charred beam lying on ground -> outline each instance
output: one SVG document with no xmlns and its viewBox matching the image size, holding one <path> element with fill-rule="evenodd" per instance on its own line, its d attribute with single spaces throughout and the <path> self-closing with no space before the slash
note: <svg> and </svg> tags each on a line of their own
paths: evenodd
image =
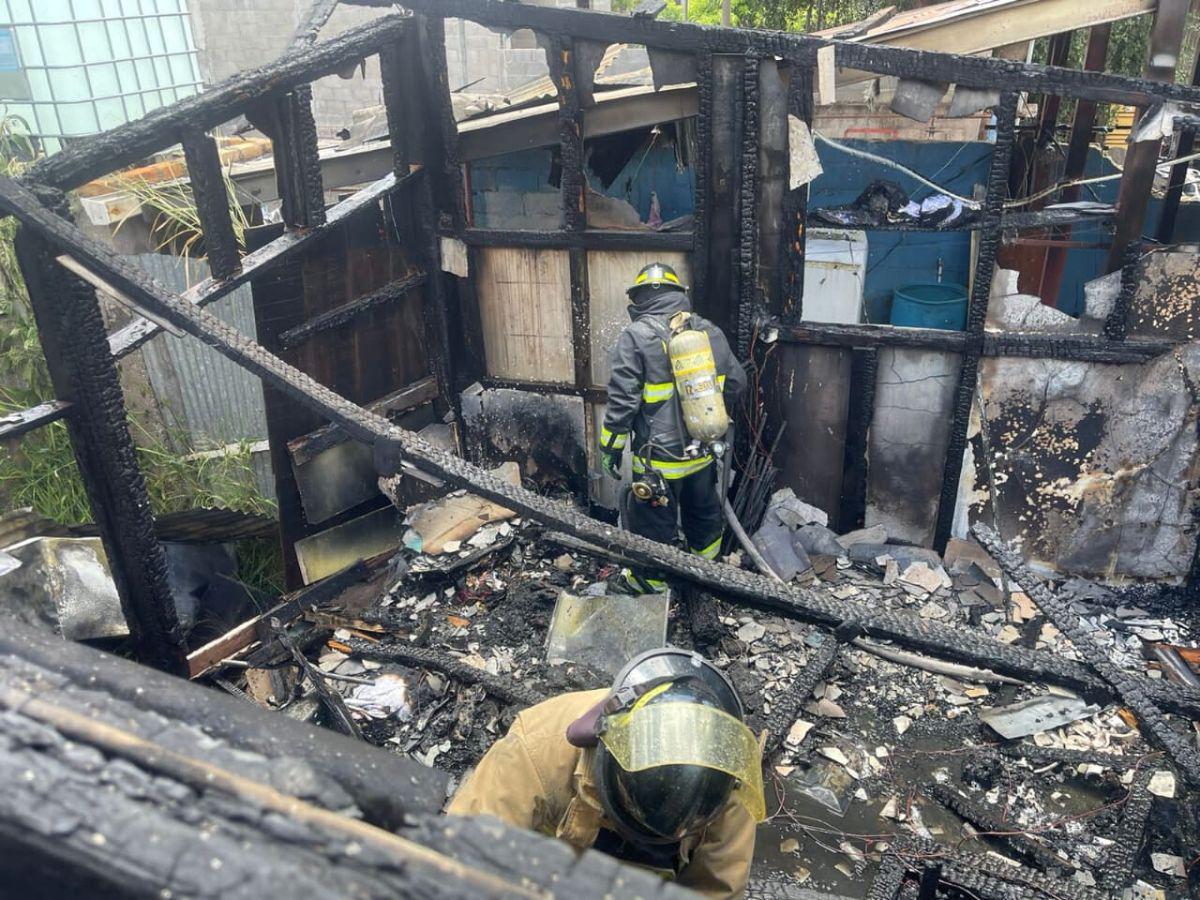
<svg viewBox="0 0 1200 900">
<path fill-rule="evenodd" d="M 1135 774 L 1123 806 L 1121 819 L 1102 866 L 1099 879 L 1102 886 L 1114 895 L 1119 895 L 1133 880 L 1133 869 L 1140 855 L 1154 798 L 1149 789 L 1149 784 L 1154 772 L 1153 766 L 1145 766 Z"/>
<path fill-rule="evenodd" d="M 405 643 L 377 643 L 353 637 L 348 643 L 352 655 L 370 660 L 396 662 L 411 667 L 425 668 L 451 677 L 463 683 L 481 685 L 490 694 L 507 704 L 523 707 L 533 706 L 547 698 L 504 676 L 492 675 L 457 658 L 428 648 L 415 647 Z"/>
<path fill-rule="evenodd" d="M 393 281 L 379 289 L 357 299 L 336 307 L 278 335 L 278 339 L 282 348 L 291 348 L 325 331 L 343 327 L 354 322 L 361 316 L 399 300 L 415 289 L 425 284 L 428 278 L 425 272 L 419 271 Z"/>
<path fill-rule="evenodd" d="M 188 682 L 12 621 L 0 634 L 0 659 L 17 660 L 50 673 L 45 683 L 84 691 L 93 711 L 130 708 L 147 713 L 150 723 L 164 719 L 197 724 L 208 738 L 226 744 L 234 751 L 257 754 L 274 761 L 281 779 L 314 774 L 335 784 L 343 799 L 355 804 L 368 822 L 387 828 L 399 826 L 408 814 L 439 811 L 445 795 L 438 773 L 393 755 L 376 753 L 374 748 L 323 729 L 314 729 L 281 715 L 264 715 L 257 707 Z M 302 757 L 304 770 L 295 768 Z M 148 726 L 145 737 L 156 733 Z"/>
<path fill-rule="evenodd" d="M 1105 337 L 1086 335 L 1067 335 L 1026 332 L 991 333 L 984 332 L 982 355 L 988 357 L 1004 356 L 1055 359 L 1114 364 L 1134 364 L 1147 362 L 1171 351 L 1176 345 L 1170 341 L 1150 340 L 1115 341 Z M 963 353 L 971 340 L 969 333 L 885 325 L 813 323 L 798 323 L 778 326 L 779 341 L 822 346 L 858 348 L 877 347 L 895 347 Z"/>
<path fill-rule="evenodd" d="M 883 854 L 880 866 L 866 896 L 867 900 L 896 900 L 900 895 L 907 874 L 908 868 L 903 859 L 895 851 L 889 850 Z"/>
<path fill-rule="evenodd" d="M 911 649 L 1020 678 L 1059 684 L 1086 693 L 1110 696 L 1114 690 L 1080 663 L 1055 655 L 1004 644 L 968 630 L 937 624 L 905 612 L 878 609 L 787 585 L 644 538 L 586 516 L 568 504 L 520 488 L 360 408 L 283 361 L 223 321 L 162 288 L 137 267 L 44 209 L 31 194 L 11 179 L 0 179 L 0 208 L 41 232 L 50 243 L 67 250 L 114 286 L 313 411 L 341 427 L 350 437 L 375 446 L 377 460 L 393 475 L 390 460 L 404 460 L 431 475 L 592 544 L 608 555 L 625 557 L 728 596 L 753 607 L 835 629 L 852 619 L 866 637 L 894 641 Z M 1177 711 L 1195 715 L 1200 708 L 1200 692 L 1179 687 L 1158 685 L 1146 679 L 1131 679 L 1137 691 Z"/>
<path fill-rule="evenodd" d="M 54 896 L 252 898 L 277 895 L 282 884 L 296 897 L 428 898 L 545 897 L 551 888 L 568 896 L 614 895 L 680 899 L 688 894 L 656 877 L 595 853 L 580 856 L 560 842 L 494 821 L 447 819 L 439 815 L 448 776 L 374 747 L 261 709 L 253 704 L 173 678 L 12 622 L 0 639 L 0 775 L 7 787 L 0 799 L 0 874 Z M 369 801 L 387 794 L 393 817 L 379 822 Z"/>
<path fill-rule="evenodd" d="M 691 232 L 675 232 L 600 230 L 557 231 L 535 230 L 498 230 L 475 228 L 467 228 L 456 236 L 470 247 L 519 247 L 543 249 L 622 250 L 692 251 L 695 238 Z"/>
<path fill-rule="evenodd" d="M 1055 763 L 1069 765 L 1091 764 L 1113 769 L 1120 772 L 1135 768 L 1146 761 L 1146 756 L 1101 753 L 1095 751 L 1053 747 L 1042 748 L 1032 744 L 1001 744 L 994 747 L 994 752 L 1011 759 L 1025 760 L 1034 765 L 1041 766 Z"/>
<path fill-rule="evenodd" d="M 278 98 L 300 86 L 345 69 L 398 40 L 410 25 L 406 16 L 388 15 L 347 31 L 329 41 L 233 77 L 202 93 L 152 112 L 142 118 L 71 146 L 34 164 L 27 173 L 28 181 L 68 190 L 136 162 L 180 141 L 185 133 L 196 130 L 208 131 L 242 114 L 249 105 Z"/>
<path fill-rule="evenodd" d="M 69 401 L 53 400 L 26 409 L 0 415 L 0 441 L 15 438 L 61 419 L 68 413 L 72 405 Z"/>
<path fill-rule="evenodd" d="M 1012 823 L 1004 821 L 984 805 L 964 796 L 948 785 L 934 782 L 926 785 L 921 789 L 926 795 L 972 825 L 981 832 L 983 837 L 994 839 L 1007 846 L 1010 851 L 1027 862 L 1046 870 L 1059 869 L 1073 871 L 1074 867 L 1056 855 L 1050 848 L 1034 837 L 1020 833 Z"/>
<path fill-rule="evenodd" d="M 975 536 L 1001 567 L 1007 578 L 1017 582 L 1055 626 L 1069 639 L 1088 665 L 1108 684 L 1137 717 L 1140 729 L 1149 741 L 1164 750 L 1193 785 L 1200 786 L 1200 756 L 1190 741 L 1174 730 L 1154 701 L 1145 691 L 1143 682 L 1123 670 L 1112 661 L 1108 650 L 1096 643 L 1091 632 L 1071 609 L 1068 603 L 1058 598 L 1051 589 L 1031 572 L 1016 552 L 999 538 L 995 531 L 985 525 L 978 524 L 972 529 Z"/>
<path fill-rule="evenodd" d="M 983 854 L 962 852 L 941 844 L 909 835 L 899 839 L 884 856 L 885 866 L 890 858 L 896 859 L 902 871 L 922 875 L 931 864 L 940 869 L 939 878 L 943 884 L 963 889 L 981 900 L 1029 900 L 1034 897 L 1050 900 L 1106 900 L 1108 895 L 1070 879 L 1040 873 L 1021 865 Z M 896 883 L 894 862 L 889 883 Z"/>
<path fill-rule="evenodd" d="M 789 61 L 811 61 L 820 47 L 835 46 L 837 66 L 899 77 L 951 83 L 991 90 L 1044 93 L 1144 106 L 1159 99 L 1192 104 L 1200 103 L 1200 90 L 1182 85 L 991 58 L 953 55 L 886 46 L 837 41 L 791 33 L 723 28 L 558 8 L 515 4 L 501 0 L 412 0 L 404 5 L 415 11 L 465 19 L 489 26 L 513 30 L 528 28 L 548 34 L 564 34 L 601 42 L 638 44 L 680 51 L 773 55 Z"/>
<path fill-rule="evenodd" d="M 781 747 L 789 730 L 798 717 L 804 705 L 811 698 L 813 689 L 831 667 L 839 652 L 840 642 L 830 633 L 825 633 L 823 641 L 787 690 L 786 694 L 774 698 L 771 712 L 765 724 L 767 735 L 763 758 L 769 760 Z"/>
</svg>

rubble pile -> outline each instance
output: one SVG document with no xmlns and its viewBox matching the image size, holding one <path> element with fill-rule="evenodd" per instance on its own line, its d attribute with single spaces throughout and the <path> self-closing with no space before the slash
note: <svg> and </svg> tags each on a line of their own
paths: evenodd
<svg viewBox="0 0 1200 900">
<path fill-rule="evenodd" d="M 697 589 L 678 586 L 664 629 L 667 643 L 701 650 L 729 675 L 745 701 L 750 727 L 765 732 L 769 820 L 761 827 L 753 881 L 763 886 L 783 884 L 860 896 L 887 855 L 929 841 L 951 854 L 974 853 L 1060 879 L 1075 892 L 1140 882 L 1143 897 L 1184 897 L 1197 887 L 1198 809 L 1168 757 L 1144 739 L 1132 714 L 1119 705 L 1077 696 L 1067 690 L 924 657 L 862 636 L 848 637 L 709 597 Z M 548 638 L 562 604 L 606 594 L 620 569 L 602 556 L 566 549 L 534 524 L 500 510 L 432 544 L 413 535 L 367 589 L 347 592 L 307 617 L 315 668 L 344 702 L 364 739 L 461 777 L 506 730 L 521 707 L 563 691 L 606 687 L 620 662 L 615 651 L 579 658 L 548 658 Z M 814 590 L 875 608 L 906 609 L 936 622 L 981 630 L 999 640 L 1077 658 L 1079 652 L 975 540 L 953 540 L 944 555 L 890 542 L 882 526 L 838 535 L 818 512 L 785 491 L 775 495 L 753 545 L 772 567 Z M 1192 659 L 1200 616 L 1158 613 L 1152 598 L 1075 582 L 1061 592 L 1122 666 L 1155 679 L 1170 676 L 1148 649 L 1168 646 Z M 287 710 L 302 717 L 329 717 L 306 679 L 288 693 Z M 663 639 L 663 623 L 650 614 L 644 626 L 654 646 Z M 713 603 L 717 633 L 693 626 Z M 473 505 L 453 495 L 441 501 L 462 514 Z"/>
</svg>

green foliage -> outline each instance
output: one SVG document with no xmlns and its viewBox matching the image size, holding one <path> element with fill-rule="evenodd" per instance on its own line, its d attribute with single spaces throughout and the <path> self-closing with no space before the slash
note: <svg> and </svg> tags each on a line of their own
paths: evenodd
<svg viewBox="0 0 1200 900">
<path fill-rule="evenodd" d="M 901 0 L 895 3 L 884 0 L 731 0 L 731 23 L 738 27 L 788 31 L 816 31 L 861 20 L 889 5 L 904 9 L 915 5 L 915 0 Z M 689 0 L 687 20 L 697 23 L 713 25 L 721 23 L 722 0 Z M 682 0 L 668 0 L 668 6 L 658 18 L 677 21 L 683 18 Z M 638 0 L 613 0 L 613 10 L 620 12 L 628 12 L 638 5 Z"/>
<path fill-rule="evenodd" d="M 170 442 L 131 418 L 138 456 L 154 512 L 159 514 L 203 507 L 218 507 L 274 516 L 273 500 L 262 495 L 256 487 L 249 443 L 242 443 L 218 452 L 197 453 L 187 446 L 186 436 L 172 435 Z M 29 433 L 0 450 L 0 510 L 28 507 L 64 525 L 91 521 L 91 510 L 65 423 L 57 422 Z M 16 222 L 10 217 L 0 220 L 0 415 L 30 407 L 55 396 L 14 249 Z M 254 586 L 278 593 L 282 588 L 282 563 L 273 541 L 259 542 L 238 548 L 239 562 L 245 565 L 244 577 Z M 182 193 L 143 192 L 159 198 L 164 241 L 183 240 L 185 248 L 196 246 L 184 233 L 189 222 L 199 230 L 194 208 L 184 208 Z M 16 120 L 0 118 L 0 173 L 15 176 L 33 156 L 32 148 Z M 235 216 L 235 227 L 246 219 Z"/>
</svg>

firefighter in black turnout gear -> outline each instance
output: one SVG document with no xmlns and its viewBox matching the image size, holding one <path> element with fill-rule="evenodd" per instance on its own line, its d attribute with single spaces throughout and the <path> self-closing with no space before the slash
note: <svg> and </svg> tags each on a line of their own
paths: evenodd
<svg viewBox="0 0 1200 900">
<path fill-rule="evenodd" d="M 675 544 L 680 524 L 690 551 L 709 560 L 717 557 L 724 532 L 723 498 L 718 495 L 717 467 L 709 445 L 690 435 L 676 381 L 685 385 L 691 359 L 676 358 L 674 371 L 669 347 L 679 346 L 671 340 L 684 329 L 704 343 L 697 331 L 706 336 L 715 370 L 715 387 L 729 408 L 745 386 L 746 376 L 719 327 L 692 312 L 687 290 L 671 266 L 656 262 L 641 269 L 628 291 L 631 324 L 625 328 L 612 351 L 607 410 L 600 437 L 601 465 L 615 478 L 620 478 L 623 452 L 630 450 L 634 484 L 623 491 L 622 512 L 624 526 L 635 533 L 663 543 Z M 624 573 L 629 586 L 641 594 L 667 590 L 660 572 L 628 570 Z"/>
</svg>

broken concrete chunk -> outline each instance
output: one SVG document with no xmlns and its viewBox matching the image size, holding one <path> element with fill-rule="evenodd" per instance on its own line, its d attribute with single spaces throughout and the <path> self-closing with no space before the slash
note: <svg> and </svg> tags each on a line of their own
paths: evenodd
<svg viewBox="0 0 1200 900">
<path fill-rule="evenodd" d="M 1151 862 L 1156 871 L 1175 877 L 1182 878 L 1187 877 L 1183 858 L 1176 855 L 1158 852 L 1151 852 Z"/>
<path fill-rule="evenodd" d="M 941 566 L 941 557 L 934 551 L 924 548 L 901 545 L 863 542 L 848 547 L 847 554 L 852 561 L 863 563 L 875 563 L 878 558 L 882 557 L 894 559 L 902 571 L 917 562 L 925 563 L 931 570 Z"/>
<path fill-rule="evenodd" d="M 1148 785 L 1148 789 L 1151 794 L 1168 799 L 1174 798 L 1176 791 L 1176 783 L 1174 773 L 1164 770 L 1158 770 L 1152 776 Z"/>
<path fill-rule="evenodd" d="M 849 766 L 849 758 L 838 748 L 833 746 L 823 747 L 818 749 L 818 753 L 830 760 L 844 766 Z"/>
<path fill-rule="evenodd" d="M 1003 576 L 999 566 L 976 540 L 970 539 L 951 538 L 948 542 L 944 556 L 944 563 L 951 573 L 966 572 L 973 563 L 990 578 L 999 578 Z"/>
<path fill-rule="evenodd" d="M 893 718 L 893 724 L 896 731 L 897 735 L 902 735 L 911 727 L 912 719 L 904 714 Z"/>
<path fill-rule="evenodd" d="M 812 523 L 799 528 L 793 536 L 793 544 L 797 543 L 802 547 L 809 557 L 821 556 L 838 557 L 844 555 L 845 550 L 839 542 L 836 533 L 824 526 L 816 523 Z"/>
<path fill-rule="evenodd" d="M 759 640 L 765 635 L 766 631 L 764 626 L 756 622 L 752 621 L 743 625 L 738 629 L 737 634 L 738 639 L 748 644 L 753 643 Z"/>
<path fill-rule="evenodd" d="M 799 841 L 794 838 L 790 838 L 781 842 L 779 848 L 781 853 L 794 853 L 799 851 L 800 847 Z"/>
<path fill-rule="evenodd" d="M 785 740 L 786 744 L 791 747 L 796 748 L 800 746 L 804 739 L 814 726 L 814 724 L 802 719 L 798 719 L 789 730 Z"/>
<path fill-rule="evenodd" d="M 924 562 L 912 562 L 902 573 L 899 578 L 902 583 L 917 587 L 928 593 L 933 593 L 944 586 L 945 573 L 939 565 L 936 570 L 931 568 Z"/>
<path fill-rule="evenodd" d="M 848 549 L 856 544 L 868 543 L 873 544 L 885 544 L 888 537 L 887 529 L 882 525 L 876 525 L 871 527 L 852 531 L 837 538 L 838 543 L 844 548 Z"/>
<path fill-rule="evenodd" d="M 752 541 L 773 571 L 784 581 L 790 581 L 798 575 L 811 569 L 811 565 L 804 550 L 793 545 L 791 529 L 776 522 L 767 521 L 753 536 Z"/>
<path fill-rule="evenodd" d="M 767 518 L 794 529 L 815 523 L 823 527 L 828 525 L 828 513 L 799 499 L 791 488 L 784 488 L 777 491 L 772 495 L 767 508 Z"/>
</svg>

